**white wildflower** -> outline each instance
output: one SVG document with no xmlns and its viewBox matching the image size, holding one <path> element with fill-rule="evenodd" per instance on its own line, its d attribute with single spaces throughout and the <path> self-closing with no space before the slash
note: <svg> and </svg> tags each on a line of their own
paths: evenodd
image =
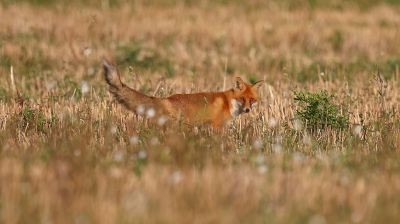
<svg viewBox="0 0 400 224">
<path fill-rule="evenodd" d="M 147 118 L 153 118 L 155 116 L 155 112 L 154 108 L 149 108 L 146 113 Z"/>
<path fill-rule="evenodd" d="M 120 151 L 119 151 L 115 153 L 114 152 L 113 159 L 113 160 L 117 162 L 121 162 L 124 158 L 124 153 Z"/>
<path fill-rule="evenodd" d="M 262 149 L 263 145 L 263 143 L 260 139 L 256 139 L 258 140 L 255 140 L 253 144 L 253 148 L 257 150 Z"/>
<path fill-rule="evenodd" d="M 145 111 L 145 109 L 144 105 L 138 105 L 136 109 L 136 113 L 139 115 L 143 115 Z"/>
<path fill-rule="evenodd" d="M 159 117 L 157 121 L 157 123 L 159 126 L 163 126 L 168 120 L 169 119 L 165 116 L 163 115 Z"/>
<path fill-rule="evenodd" d="M 80 150 L 76 150 L 73 152 L 74 156 L 79 157 L 81 155 L 81 151 Z"/>
<path fill-rule="evenodd" d="M 139 139 L 138 136 L 134 135 L 136 136 L 129 137 L 131 138 L 129 140 L 131 144 L 135 145 L 139 143 Z"/>
<path fill-rule="evenodd" d="M 83 51 L 84 56 L 88 57 L 89 56 L 92 54 L 92 48 L 88 47 L 86 47 Z"/>
<path fill-rule="evenodd" d="M 271 128 L 275 128 L 276 127 L 278 123 L 277 119 L 276 119 L 272 117 L 272 119 L 271 117 L 268 121 L 268 127 Z"/>
<path fill-rule="evenodd" d="M 294 153 L 293 153 L 292 157 L 293 161 L 297 162 L 299 163 L 304 161 L 305 160 L 305 156 L 301 153 L 300 152 L 296 152 Z"/>
<path fill-rule="evenodd" d="M 55 88 L 56 86 L 56 82 L 52 81 L 48 82 L 46 84 L 46 89 L 49 91 Z"/>
<path fill-rule="evenodd" d="M 142 159 L 146 159 L 147 158 L 147 154 L 146 151 L 142 150 L 141 149 L 138 153 L 138 158 L 144 160 Z"/>
<path fill-rule="evenodd" d="M 82 80 L 81 86 L 81 90 L 82 94 L 85 94 L 89 92 L 90 91 L 90 87 L 88 83 L 89 82 L 83 81 Z"/>
<path fill-rule="evenodd" d="M 112 126 L 110 130 L 111 134 L 113 134 L 113 135 L 117 133 L 117 128 L 118 127 L 114 126 L 113 127 Z"/>
<path fill-rule="evenodd" d="M 155 144 L 156 146 L 159 142 L 159 141 L 157 137 L 153 137 L 150 141 L 150 144 L 154 146 Z"/>
<path fill-rule="evenodd" d="M 87 71 L 87 72 L 89 76 L 93 76 L 95 73 L 95 69 L 92 67 L 90 67 Z"/>
<path fill-rule="evenodd" d="M 178 171 L 174 171 L 176 172 L 173 172 L 170 178 L 171 183 L 174 184 L 178 184 L 183 178 L 181 174 L 182 173 Z"/>
<path fill-rule="evenodd" d="M 360 125 L 356 125 L 352 128 L 354 129 L 352 130 L 354 135 L 360 138 L 362 137 L 362 126 Z"/>
<path fill-rule="evenodd" d="M 303 125 L 302 123 L 299 119 L 295 119 L 293 122 L 293 128 L 297 131 L 301 131 L 302 127 L 303 129 Z"/>
<path fill-rule="evenodd" d="M 267 172 L 268 171 L 268 167 L 264 164 L 261 164 L 263 165 L 258 166 L 258 172 L 261 174 L 263 174 Z"/>
</svg>

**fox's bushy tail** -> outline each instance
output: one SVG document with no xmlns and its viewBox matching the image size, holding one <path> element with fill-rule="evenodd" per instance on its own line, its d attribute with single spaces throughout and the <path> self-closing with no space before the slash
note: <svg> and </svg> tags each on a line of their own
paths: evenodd
<svg viewBox="0 0 400 224">
<path fill-rule="evenodd" d="M 110 92 L 114 93 L 113 94 L 123 87 L 123 84 L 120 78 L 120 75 L 116 67 L 106 60 L 104 58 L 103 62 L 103 66 L 105 79 L 108 84 L 109 84 L 110 88 Z"/>
<path fill-rule="evenodd" d="M 114 96 L 117 100 L 131 111 L 136 112 L 139 106 L 152 107 L 157 107 L 158 105 L 157 98 L 152 97 L 144 95 L 133 89 L 125 85 L 121 80 L 120 74 L 117 68 L 111 63 L 104 59 L 103 62 L 103 66 L 105 79 L 109 86 L 109 90 Z"/>
</svg>

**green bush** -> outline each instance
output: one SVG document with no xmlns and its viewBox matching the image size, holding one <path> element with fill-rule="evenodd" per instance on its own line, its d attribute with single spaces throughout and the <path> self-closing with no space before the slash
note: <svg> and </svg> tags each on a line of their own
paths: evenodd
<svg viewBox="0 0 400 224">
<path fill-rule="evenodd" d="M 295 95 L 294 99 L 297 104 L 296 114 L 297 118 L 301 120 L 305 125 L 306 123 L 307 128 L 314 131 L 320 129 L 332 128 L 335 129 L 343 129 L 348 127 L 349 123 L 348 116 L 341 114 L 339 106 L 333 103 L 334 95 L 330 94 L 326 91 L 321 91 L 316 93 L 306 92 L 295 92 L 294 95 Z"/>
</svg>

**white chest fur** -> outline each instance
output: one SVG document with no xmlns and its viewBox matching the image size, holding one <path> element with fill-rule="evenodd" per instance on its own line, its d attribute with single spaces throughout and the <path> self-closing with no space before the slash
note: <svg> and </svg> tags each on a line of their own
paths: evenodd
<svg viewBox="0 0 400 224">
<path fill-rule="evenodd" d="M 242 104 L 238 101 L 234 99 L 232 99 L 230 103 L 231 103 L 230 112 L 232 116 L 232 117 L 236 117 L 242 113 Z"/>
</svg>

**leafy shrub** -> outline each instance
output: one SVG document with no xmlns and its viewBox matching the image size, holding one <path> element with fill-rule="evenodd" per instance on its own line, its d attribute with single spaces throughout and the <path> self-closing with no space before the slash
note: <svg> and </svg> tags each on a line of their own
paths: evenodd
<svg viewBox="0 0 400 224">
<path fill-rule="evenodd" d="M 294 92 L 295 96 L 294 99 L 298 106 L 296 110 L 296 115 L 300 120 L 306 124 L 309 129 L 313 130 L 329 128 L 339 129 L 343 129 L 347 127 L 349 123 L 348 116 L 342 115 L 340 111 L 339 106 L 333 103 L 334 95 L 330 94 L 326 91 L 321 91 L 316 93 L 306 92 Z"/>
</svg>

